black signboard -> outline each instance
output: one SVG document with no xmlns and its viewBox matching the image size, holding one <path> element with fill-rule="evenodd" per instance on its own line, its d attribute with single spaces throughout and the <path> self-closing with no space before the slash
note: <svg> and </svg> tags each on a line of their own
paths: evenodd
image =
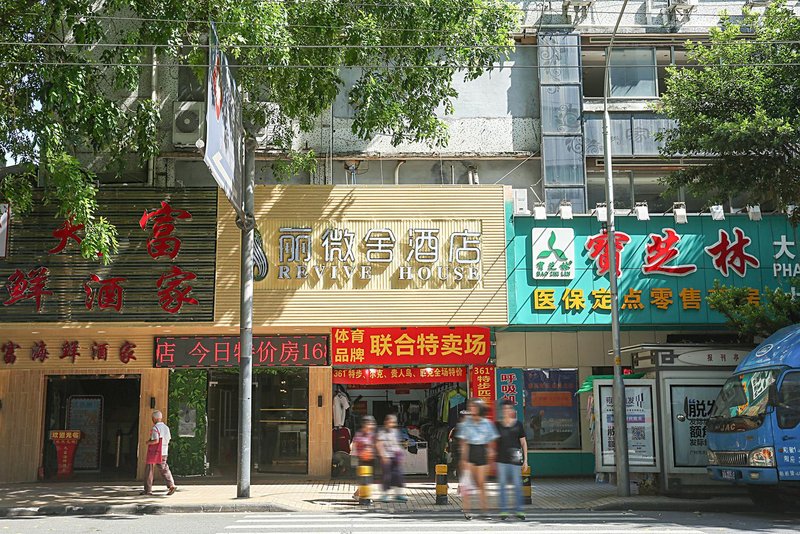
<svg viewBox="0 0 800 534">
<path fill-rule="evenodd" d="M 165 190 L 146 190 L 133 188 L 101 189 L 98 193 L 99 213 L 117 227 L 119 248 L 110 264 L 82 258 L 81 243 L 86 237 L 85 228 L 73 221 L 55 217 L 56 206 L 44 204 L 40 193 L 34 196 L 36 207 L 30 214 L 15 217 L 13 210 L 7 256 L 0 264 L 0 322 L 110 322 L 141 321 L 148 322 L 213 321 L 217 215 L 217 189 Z"/>
<path fill-rule="evenodd" d="M 177 336 L 155 338 L 155 366 L 161 368 L 219 368 L 239 366 L 240 346 L 238 336 Z M 253 336 L 253 367 L 298 366 L 324 366 L 329 364 L 328 353 L 328 336 L 295 336 L 271 335 L 269 336 Z"/>
</svg>

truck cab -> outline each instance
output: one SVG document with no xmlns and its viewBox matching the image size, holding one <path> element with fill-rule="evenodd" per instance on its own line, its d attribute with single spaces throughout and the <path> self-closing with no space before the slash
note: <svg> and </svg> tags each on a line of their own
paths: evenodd
<svg viewBox="0 0 800 534">
<path fill-rule="evenodd" d="M 745 486 L 756 504 L 772 508 L 779 507 L 790 494 L 800 495 L 800 323 L 783 329 L 774 334 L 749 353 L 726 382 L 717 398 L 707 425 L 708 459 L 708 471 L 712 479 Z"/>
</svg>

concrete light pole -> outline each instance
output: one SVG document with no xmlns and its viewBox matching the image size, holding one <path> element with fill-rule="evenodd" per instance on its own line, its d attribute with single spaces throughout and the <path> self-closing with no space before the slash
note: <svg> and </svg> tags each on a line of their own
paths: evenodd
<svg viewBox="0 0 800 534">
<path fill-rule="evenodd" d="M 610 91 L 610 62 L 615 38 L 628 2 L 624 0 L 607 49 L 605 64 L 603 111 L 604 164 L 606 184 L 607 229 L 609 262 L 609 279 L 611 303 L 611 314 L 612 344 L 614 360 L 613 397 L 615 460 L 618 496 L 630 496 L 626 402 L 625 387 L 622 374 L 621 359 L 619 310 L 615 231 L 614 194 L 610 119 L 608 108 L 608 98 Z"/>
</svg>

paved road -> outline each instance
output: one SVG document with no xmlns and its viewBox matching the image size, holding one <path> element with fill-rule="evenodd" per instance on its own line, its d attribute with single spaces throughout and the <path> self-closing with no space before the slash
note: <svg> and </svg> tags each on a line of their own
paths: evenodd
<svg viewBox="0 0 800 534">
<path fill-rule="evenodd" d="M 452 513 L 435 513 L 393 514 L 362 512 L 348 512 L 317 514 L 294 513 L 242 514 L 170 514 L 166 515 L 23 518 L 0 521 L 0 534 L 45 534 L 51 532 L 78 534 L 112 533 L 117 534 L 139 534 L 143 532 L 160 532 L 202 534 L 306 533 L 323 534 L 407 534 L 417 532 L 428 534 L 451 534 L 484 532 L 557 534 L 584 533 L 623 534 L 637 532 L 644 534 L 690 533 L 695 534 L 737 533 L 757 531 L 761 534 L 772 533 L 796 533 L 799 518 L 788 516 L 640 512 L 594 512 L 581 510 L 576 511 L 542 512 L 530 514 L 527 521 L 501 521 L 496 518 L 467 521 L 461 515 Z"/>
</svg>

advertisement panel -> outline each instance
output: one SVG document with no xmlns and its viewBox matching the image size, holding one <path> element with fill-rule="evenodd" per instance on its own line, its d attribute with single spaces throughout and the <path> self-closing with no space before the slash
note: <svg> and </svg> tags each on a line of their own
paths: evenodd
<svg viewBox="0 0 800 534">
<path fill-rule="evenodd" d="M 530 449 L 565 450 L 581 448 L 580 439 L 580 420 L 579 399 L 575 394 L 579 386 L 577 369 L 529 369 L 524 371 L 525 400 L 524 417 L 523 421 Z"/>
<path fill-rule="evenodd" d="M 332 330 L 331 342 L 332 362 L 334 366 L 350 365 L 356 366 L 409 365 L 451 365 L 486 364 L 490 356 L 490 329 L 482 327 L 410 327 L 406 328 L 336 328 Z"/>
<path fill-rule="evenodd" d="M 653 380 L 636 379 L 625 381 L 629 460 L 631 471 L 647 472 L 658 471 L 658 459 L 656 451 L 656 425 L 653 398 L 655 385 Z M 613 397 L 613 386 L 609 380 L 596 380 L 595 385 L 595 407 L 600 427 L 599 438 L 599 455 L 598 462 L 600 471 L 612 471 L 615 465 L 615 431 Z"/>
<path fill-rule="evenodd" d="M 704 467 L 708 464 L 707 459 L 707 447 L 706 424 L 714 406 L 715 400 L 720 391 L 720 384 L 714 385 L 672 385 L 669 390 L 672 416 L 673 462 L 674 467 Z"/>
</svg>

